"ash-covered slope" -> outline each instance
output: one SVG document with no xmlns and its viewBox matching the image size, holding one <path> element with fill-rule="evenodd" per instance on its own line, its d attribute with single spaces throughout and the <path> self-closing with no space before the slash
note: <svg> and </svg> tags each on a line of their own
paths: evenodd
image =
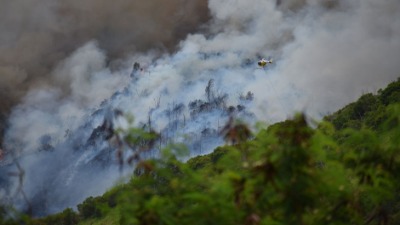
<svg viewBox="0 0 400 225">
<path fill-rule="evenodd" d="M 251 124 L 256 117 L 245 109 L 252 104 L 253 94 L 248 91 L 246 95 L 228 94 L 218 87 L 214 79 L 194 81 L 190 79 L 180 81 L 179 93 L 187 95 L 171 97 L 170 84 L 155 87 L 154 82 L 167 81 L 169 75 L 165 73 L 160 73 L 164 68 L 172 72 L 168 65 L 159 65 L 157 63 L 148 68 L 134 68 L 132 72 L 118 75 L 124 82 L 115 87 L 116 91 L 92 108 L 82 110 L 80 115 L 63 121 L 62 115 L 71 116 L 71 113 L 59 111 L 72 103 L 61 103 L 56 114 L 47 112 L 41 107 L 34 111 L 26 105 L 15 109 L 14 115 L 23 114 L 29 116 L 31 112 L 35 116 L 37 121 L 24 128 L 28 135 L 24 138 L 7 136 L 8 150 L 14 152 L 3 160 L 3 169 L 13 172 L 17 169 L 11 162 L 15 157 L 25 172 L 23 188 L 23 194 L 27 195 L 28 202 L 23 198 L 22 191 L 18 192 L 20 183 L 15 181 L 4 191 L 13 194 L 13 185 L 17 190 L 10 201 L 18 207 L 27 210 L 32 210 L 33 215 L 44 215 L 62 210 L 66 207 L 73 207 L 89 195 L 100 194 L 113 185 L 124 174 L 128 173 L 133 169 L 129 167 L 122 168 L 126 171 L 122 172 L 116 155 L 118 147 L 110 140 L 118 128 L 127 128 L 129 116 L 134 115 L 136 122 L 134 126 L 141 127 L 145 130 L 153 130 L 159 134 L 156 144 L 141 157 L 157 157 L 161 149 L 173 143 L 184 143 L 190 150 L 190 156 L 208 153 L 216 147 L 222 144 L 221 130 L 230 117 L 239 118 Z M 36 102 L 42 106 L 53 103 L 51 93 L 36 93 Z M 85 53 L 95 46 L 92 42 L 82 48 Z M 44 126 L 43 130 L 48 132 L 35 132 L 28 129 Z M 248 64 L 242 69 L 255 70 L 254 64 Z M 75 61 L 75 57 L 82 57 L 79 49 L 76 54 L 70 60 Z M 189 90 L 194 91 L 196 87 L 198 95 L 188 95 Z M 69 124 L 67 120 L 73 120 L 74 124 Z M 203 73 L 213 73 L 209 69 Z M 19 151 L 18 147 L 22 147 L 23 151 Z M 8 178 L 4 177 L 4 185 Z M 56 110 L 50 107 L 46 110 Z M 202 58 L 205 54 L 199 54 Z M 28 112 L 27 108 L 33 111 Z"/>
</svg>

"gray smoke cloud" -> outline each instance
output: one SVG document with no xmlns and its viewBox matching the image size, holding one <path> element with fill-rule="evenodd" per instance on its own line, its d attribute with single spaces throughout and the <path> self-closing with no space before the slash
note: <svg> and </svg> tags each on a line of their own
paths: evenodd
<svg viewBox="0 0 400 225">
<path fill-rule="evenodd" d="M 284 77 L 283 82 L 277 82 L 277 88 L 284 88 L 287 82 L 293 83 L 293 86 L 300 90 L 303 96 L 301 104 L 306 106 L 306 110 L 316 113 L 331 112 L 359 97 L 361 93 L 373 92 L 400 76 L 400 69 L 397 60 L 400 56 L 400 2 L 391 0 L 387 1 L 379 1 L 369 0 L 367 1 L 339 1 L 337 7 L 327 11 L 317 12 L 315 16 L 306 16 L 296 27 L 294 31 L 295 41 L 286 46 L 283 50 L 282 62 L 278 64 L 276 73 Z"/>
<path fill-rule="evenodd" d="M 107 63 L 111 69 L 121 66 L 118 59 L 136 52 L 142 52 L 151 49 L 161 51 L 172 51 L 180 39 L 184 38 L 187 33 L 195 31 L 199 25 L 208 19 L 207 1 L 170 0 L 132 1 L 120 0 L 113 1 L 101 0 L 74 0 L 68 1 L 34 0 L 30 1 L 18 0 L 13 1 L 0 0 L 0 80 L 0 137 L 4 126 L 4 121 L 10 110 L 30 89 L 50 85 L 68 86 L 69 79 L 62 79 L 65 83 L 55 82 L 51 72 L 58 63 L 67 57 L 76 49 L 91 40 L 95 39 L 101 49 L 107 52 Z"/>
<path fill-rule="evenodd" d="M 323 1 L 309 0 L 266 1 L 262 0 L 208 0 L 207 5 L 211 19 L 202 32 L 195 32 L 181 39 L 174 53 L 158 54 L 153 51 L 136 52 L 137 45 L 131 46 L 132 42 L 126 42 L 126 46 L 110 41 L 108 46 L 100 36 L 94 40 L 88 38 L 76 48 L 57 59 L 46 74 L 54 84 L 63 84 L 30 89 L 22 99 L 22 103 L 12 109 L 5 142 L 9 149 L 16 149 L 27 156 L 20 160 L 27 172 L 24 187 L 29 196 L 40 196 L 40 190 L 46 189 L 48 205 L 44 212 L 60 211 L 64 207 L 73 206 L 89 195 L 99 194 L 112 185 L 119 176 L 116 171 L 83 165 L 96 156 L 96 149 L 88 149 L 83 153 L 71 153 L 71 137 L 67 134 L 76 132 L 86 138 L 94 128 L 101 124 L 104 113 L 97 113 L 108 108 L 118 108 L 135 116 L 136 125 L 147 121 L 150 114 L 153 128 L 158 131 L 165 129 L 170 122 L 165 112 L 180 103 L 186 106 L 195 99 L 204 98 L 204 90 L 209 80 L 213 79 L 217 92 L 229 94 L 228 105 L 244 104 L 254 115 L 250 122 L 262 121 L 272 123 L 285 119 L 299 111 L 305 111 L 309 116 L 318 119 L 352 101 L 365 92 L 375 92 L 400 76 L 400 2 L 396 0 L 327 0 Z M 174 139 L 179 141 L 188 136 L 199 134 L 204 128 L 218 129 L 224 122 L 219 112 L 211 112 L 205 117 L 191 118 L 188 108 L 181 113 L 187 117 L 186 124 L 175 133 Z M 131 63 L 140 62 L 143 68 L 134 80 L 130 78 Z M 44 140 L 56 148 L 52 154 L 37 151 L 42 144 L 40 140 Z M 262 57 L 272 57 L 275 61 L 264 69 L 257 67 L 257 61 Z M 192 155 L 206 153 L 223 142 L 212 139 L 202 153 L 192 151 Z M 254 92 L 254 100 L 245 104 L 237 97 L 249 91 Z M 70 4 L 70 8 L 84 11 L 89 9 L 83 4 L 79 5 Z M 116 29 L 105 20 L 104 25 L 99 24 L 97 30 L 105 26 L 109 29 Z M 114 3 L 106 7 L 125 9 L 123 1 L 120 6 Z M 157 15 L 139 14 L 138 18 L 150 18 Z M 15 69 L 14 72 L 29 77 L 24 70 Z M 100 14 L 91 19 L 96 21 L 106 15 Z M 61 195 L 66 192 L 70 193 L 68 200 Z M 107 182 L 99 175 L 100 171 L 107 177 Z M 108 62 L 115 57 L 117 64 Z M 115 20 L 126 21 L 116 15 Z M 59 12 L 69 14 L 69 10 Z"/>
</svg>

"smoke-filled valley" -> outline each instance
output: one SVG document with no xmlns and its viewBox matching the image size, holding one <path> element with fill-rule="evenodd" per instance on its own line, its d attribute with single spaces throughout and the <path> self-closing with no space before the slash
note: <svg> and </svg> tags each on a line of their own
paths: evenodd
<svg viewBox="0 0 400 225">
<path fill-rule="evenodd" d="M 44 0 L 40 1 L 2 1 L 0 11 L 0 91 L 1 101 L 0 129 L 4 130 L 0 166 L 0 199 L 5 203 L 27 211 L 30 202 L 34 214 L 39 216 L 60 211 L 67 207 L 73 207 L 88 196 L 102 194 L 131 169 L 125 167 L 121 173 L 114 144 L 108 138 L 113 131 L 129 127 L 129 114 L 134 117 L 134 126 L 156 131 L 161 139 L 142 157 L 158 157 L 159 149 L 173 143 L 183 143 L 188 146 L 191 156 L 208 153 L 225 142 L 219 133 L 232 116 L 253 127 L 258 122 L 270 124 L 283 120 L 297 112 L 304 111 L 310 118 L 317 119 L 356 99 L 365 92 L 374 92 L 400 76 L 400 3 L 396 0 L 378 1 L 323 0 L 319 1 L 307 0 L 269 1 L 265 0 L 153 1 L 142 3 L 135 1 L 70 1 L 64 3 Z M 259 58 L 273 58 L 273 63 L 263 68 L 256 66 Z M 25 172 L 22 186 L 17 176 L 8 175 L 18 170 L 19 165 Z M 28 200 L 24 200 L 21 189 Z"/>
</svg>

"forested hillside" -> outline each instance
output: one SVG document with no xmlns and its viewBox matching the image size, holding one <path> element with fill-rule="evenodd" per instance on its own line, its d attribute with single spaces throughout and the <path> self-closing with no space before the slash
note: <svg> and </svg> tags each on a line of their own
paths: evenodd
<svg viewBox="0 0 400 225">
<path fill-rule="evenodd" d="M 395 82 L 391 82 L 385 89 L 377 91 L 379 93 L 375 95 L 370 93 L 362 96 L 355 102 L 348 105 L 342 109 L 335 113 L 331 115 L 326 117 L 325 119 L 330 122 L 334 125 L 336 129 L 341 130 L 346 128 L 350 128 L 359 129 L 363 127 L 376 130 L 383 127 L 380 127 L 384 121 L 387 117 L 386 112 L 387 114 L 388 106 L 400 102 L 400 78 Z"/>
<path fill-rule="evenodd" d="M 366 94 L 337 112 L 327 116 L 321 123 L 311 122 L 301 113 L 290 119 L 261 130 L 256 134 L 251 134 L 247 126 L 235 121 L 230 121 L 223 131 L 227 145 L 218 148 L 211 154 L 193 158 L 186 162 L 179 160 L 185 153 L 185 146 L 173 145 L 164 150 L 163 157 L 158 159 L 142 160 L 133 168 L 134 174 L 128 183 L 117 186 L 102 196 L 89 198 L 77 206 L 77 212 L 67 209 L 62 213 L 39 219 L 30 219 L 25 215 L 13 221 L 5 218 L 10 214 L 4 210 L 0 212 L 3 219 L 0 224 L 247 224 L 300 224 L 400 224 L 400 79 L 374 94 Z"/>
</svg>

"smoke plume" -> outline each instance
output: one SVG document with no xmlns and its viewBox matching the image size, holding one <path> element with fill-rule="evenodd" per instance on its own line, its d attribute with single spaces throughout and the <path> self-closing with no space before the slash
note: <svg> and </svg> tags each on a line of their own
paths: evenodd
<svg viewBox="0 0 400 225">
<path fill-rule="evenodd" d="M 50 85 L 68 86 L 69 79 L 63 78 L 64 83 L 55 82 L 51 72 L 58 63 L 67 57 L 75 50 L 89 41 L 96 40 L 100 48 L 107 53 L 106 64 L 112 69 L 120 67 L 120 59 L 128 55 L 149 50 L 158 51 L 172 51 L 177 43 L 187 34 L 196 30 L 200 24 L 205 22 L 208 17 L 207 1 L 170 0 L 133 1 L 120 0 L 112 1 L 102 0 L 98 1 L 90 0 L 55 1 L 49 0 L 34 0 L 30 1 L 18 0 L 13 1 L 0 0 L 0 97 L 2 101 L 0 105 L 0 137 L 5 124 L 5 119 L 13 105 L 19 102 L 28 90 Z"/>
</svg>

